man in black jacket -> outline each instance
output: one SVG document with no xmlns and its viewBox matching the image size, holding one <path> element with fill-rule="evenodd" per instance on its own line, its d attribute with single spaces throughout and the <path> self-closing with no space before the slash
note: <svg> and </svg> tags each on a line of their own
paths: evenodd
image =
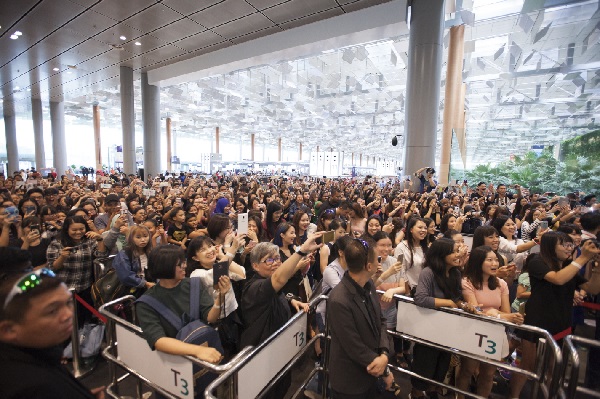
<svg viewBox="0 0 600 399">
<path fill-rule="evenodd" d="M 71 375 L 60 362 L 63 350 L 62 344 L 70 337 L 72 329 L 73 306 L 72 297 L 65 284 L 55 277 L 53 272 L 47 269 L 39 269 L 35 271 L 6 273 L 4 268 L 4 273 L 0 278 L 0 398 L 7 399 L 37 398 L 46 399 L 104 398 L 103 388 L 91 392 Z"/>
<path fill-rule="evenodd" d="M 391 386 L 393 379 L 388 367 L 390 344 L 374 285 L 371 278 L 377 272 L 379 264 L 374 248 L 374 243 L 355 238 L 347 246 L 344 252 L 348 270 L 340 282 L 331 292 L 327 305 L 327 314 L 331 335 L 331 345 L 329 373 L 333 399 L 369 399 L 377 396 L 376 389 L 377 377 L 383 377 L 387 387 Z"/>
</svg>

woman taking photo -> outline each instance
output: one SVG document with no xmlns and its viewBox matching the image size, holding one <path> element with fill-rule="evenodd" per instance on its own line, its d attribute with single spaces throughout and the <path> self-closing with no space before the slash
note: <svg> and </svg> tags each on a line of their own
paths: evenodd
<svg viewBox="0 0 600 399">
<path fill-rule="evenodd" d="M 241 321 L 236 312 L 238 303 L 231 284 L 225 293 L 213 291 L 213 267 L 216 262 L 229 261 L 229 271 L 228 276 L 231 281 L 239 281 L 244 280 L 246 276 L 244 268 L 231 260 L 237 251 L 239 240 L 234 240 L 233 245 L 227 249 L 228 253 L 224 254 L 219 247 L 214 245 L 214 243 L 209 237 L 201 236 L 193 239 L 188 246 L 187 255 L 187 272 L 192 277 L 199 277 L 201 280 L 202 288 L 208 292 L 213 292 L 213 299 L 215 303 L 221 303 L 221 310 L 218 317 L 220 322 L 219 331 L 221 342 L 227 355 L 233 355 L 239 351 L 239 328 Z"/>
<path fill-rule="evenodd" d="M 475 307 L 480 306 L 483 315 L 501 319 L 517 324 L 523 324 L 523 316 L 518 313 L 511 313 L 508 286 L 505 281 L 496 277 L 499 266 L 498 255 L 488 246 L 481 246 L 476 248 L 471 252 L 462 281 L 462 292 L 464 300 Z M 461 357 L 461 363 L 460 372 L 456 382 L 457 387 L 463 390 L 468 390 L 472 378 L 478 369 L 476 394 L 487 398 L 491 392 L 493 384 L 493 377 L 496 370 L 496 366 L 484 363 L 468 357 Z M 465 396 L 459 395 L 460 399 Z"/>
<path fill-rule="evenodd" d="M 596 266 L 592 271 L 589 282 L 579 275 L 579 270 L 600 253 L 600 248 L 591 240 L 584 241 L 581 250 L 581 255 L 572 261 L 572 255 L 574 247 L 572 240 L 567 234 L 552 231 L 546 233 L 541 237 L 539 254 L 535 254 L 528 264 L 531 287 L 531 294 L 525 306 L 525 318 L 524 323 L 547 330 L 561 347 L 563 338 L 571 333 L 573 303 L 575 290 L 582 289 L 593 295 L 600 293 L 600 269 Z M 522 360 L 521 367 L 527 370 L 533 371 L 536 357 L 536 348 L 537 336 L 529 334 L 522 333 Z M 527 378 L 519 374 L 513 374 L 510 387 L 512 398 L 518 398 Z"/>
<path fill-rule="evenodd" d="M 73 289 L 84 300 L 89 303 L 93 303 L 91 295 L 91 286 L 93 282 L 93 262 L 94 258 L 106 256 L 105 246 L 101 235 L 90 230 L 84 218 L 80 216 L 74 216 L 65 218 L 59 237 L 51 242 L 47 249 L 48 267 L 55 272 L 57 277 L 63 280 L 69 289 Z M 77 307 L 80 326 L 91 317 L 91 313 L 82 307 Z"/>
<path fill-rule="evenodd" d="M 413 302 L 418 306 L 434 309 L 442 307 L 461 308 L 471 313 L 475 312 L 474 307 L 462 300 L 461 275 L 459 268 L 460 260 L 459 245 L 450 239 L 440 238 L 433 243 L 426 254 L 426 266 L 420 274 Z M 411 371 L 427 378 L 442 382 L 446 374 L 450 361 L 451 354 L 437 349 L 419 344 L 415 344 L 413 351 L 414 358 Z M 411 377 L 412 390 L 410 395 L 412 399 L 431 397 L 438 397 L 438 392 L 436 387 L 425 382 L 420 379 Z M 422 230 L 426 230 L 424 222 Z"/>
<path fill-rule="evenodd" d="M 283 218 L 283 208 L 281 204 L 277 201 L 273 201 L 268 204 L 267 209 L 265 220 L 263 224 L 263 228 L 266 233 L 268 240 L 272 240 L 276 235 L 276 230 L 280 223 L 284 221 Z"/>
</svg>

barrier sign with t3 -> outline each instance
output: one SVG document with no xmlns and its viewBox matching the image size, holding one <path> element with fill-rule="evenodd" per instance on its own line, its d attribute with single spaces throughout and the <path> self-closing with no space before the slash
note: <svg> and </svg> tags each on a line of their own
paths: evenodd
<svg viewBox="0 0 600 399">
<path fill-rule="evenodd" d="M 156 351 L 152 351 L 145 339 L 131 331 L 117 324 L 116 329 L 118 348 L 118 358 L 132 369 L 150 381 L 176 396 L 182 398 L 194 398 L 194 393 L 193 366 L 191 361 L 185 357 L 172 355 Z"/>
<path fill-rule="evenodd" d="M 397 325 L 395 330 L 409 335 L 441 345 L 496 360 L 502 360 L 503 346 L 507 336 L 503 325 L 477 319 L 416 306 L 412 303 L 398 301 Z"/>
<path fill-rule="evenodd" d="M 252 399 L 256 397 L 273 378 L 306 344 L 308 337 L 306 337 L 307 325 L 307 314 L 303 314 L 299 318 L 289 325 L 282 331 L 280 331 L 278 336 L 260 351 L 242 368 L 238 371 L 238 399 Z"/>
</svg>

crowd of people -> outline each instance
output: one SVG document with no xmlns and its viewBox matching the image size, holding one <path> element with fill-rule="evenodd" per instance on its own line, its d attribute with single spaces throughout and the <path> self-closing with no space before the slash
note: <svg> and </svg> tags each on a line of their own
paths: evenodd
<svg viewBox="0 0 600 399">
<path fill-rule="evenodd" d="M 211 176 L 188 173 L 166 174 L 144 180 L 134 175 L 111 173 L 43 177 L 31 170 L 0 178 L 0 245 L 26 259 L 31 271 L 6 265 L 0 291 L 0 344 L 4 347 L 46 350 L 49 344 L 28 343 L 8 333 L 9 327 L 25 323 L 24 310 L 37 296 L 34 289 L 17 292 L 15 285 L 36 275 L 51 294 L 62 295 L 64 288 L 72 289 L 84 300 L 92 304 L 93 260 L 112 254 L 114 271 L 129 294 L 154 297 L 177 315 L 190 315 L 191 280 L 200 279 L 200 320 L 217 328 L 223 350 L 177 341 L 177 329 L 144 301 L 137 305 L 138 319 L 151 348 L 168 353 L 190 355 L 215 363 L 226 360 L 247 345 L 258 345 L 285 324 L 296 311 L 307 310 L 313 288 L 330 295 L 329 305 L 319 304 L 312 330 L 323 331 L 326 320 L 332 328 L 330 386 L 333 398 L 371 398 L 377 390 L 401 394 L 386 364 L 392 362 L 433 380 L 444 381 L 456 365 L 455 386 L 467 391 L 476 375 L 476 393 L 489 397 L 496 368 L 465 357 L 454 363 L 447 352 L 387 336 L 386 331 L 411 320 L 396 320 L 395 294 L 413 296 L 416 305 L 431 308 L 450 307 L 548 330 L 560 342 L 583 318 L 576 305 L 600 292 L 600 208 L 593 193 L 536 193 L 519 186 L 487 182 L 469 185 L 467 181 L 444 187 L 435 184 L 433 167 L 423 167 L 409 181 L 392 178 L 322 178 L 276 175 L 218 173 Z M 510 363 L 514 348 L 522 355 L 521 367 L 531 370 L 535 363 L 536 338 L 527 334 L 512 334 L 505 356 Z M 411 398 L 438 397 L 439 388 L 413 377 Z M 265 397 L 280 398 L 290 386 L 288 374 Z M 518 398 L 526 379 L 516 374 L 511 377 L 511 397 Z M 590 356 L 590 372 L 600 372 L 598 353 Z M 93 317 L 85 308 L 76 307 L 81 324 Z M 315 352 L 320 357 L 324 342 L 317 341 Z M 465 244 L 464 235 L 473 235 L 472 247 Z M 595 337 L 600 340 L 599 322 Z"/>
</svg>

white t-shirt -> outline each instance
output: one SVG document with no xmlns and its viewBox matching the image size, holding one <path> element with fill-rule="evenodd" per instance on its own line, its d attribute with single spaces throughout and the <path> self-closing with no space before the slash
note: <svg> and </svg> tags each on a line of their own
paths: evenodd
<svg viewBox="0 0 600 399">
<path fill-rule="evenodd" d="M 206 269 L 200 268 L 195 270 L 191 273 L 190 277 L 199 277 L 202 285 L 210 292 L 211 292 L 214 300 L 218 298 L 219 293 L 213 289 L 213 269 Z M 224 318 L 238 308 L 238 304 L 233 291 L 233 287 L 230 287 L 229 291 L 226 292 L 225 297 L 225 301 L 221 309 L 219 319 Z M 245 279 L 245 275 L 242 277 L 237 274 L 230 271 L 229 276 L 232 281 L 239 281 Z M 239 269 L 244 270 L 241 265 Z"/>
<path fill-rule="evenodd" d="M 400 254 L 403 254 L 403 258 L 402 265 L 403 265 L 401 277 L 409 283 L 411 289 L 417 286 L 420 274 L 425 265 L 425 255 L 421 246 L 414 247 L 414 252 L 412 255 L 412 264 L 411 261 L 411 252 L 407 245 L 407 241 L 403 240 L 396 248 L 394 252 L 394 256 L 397 260 Z"/>
</svg>

